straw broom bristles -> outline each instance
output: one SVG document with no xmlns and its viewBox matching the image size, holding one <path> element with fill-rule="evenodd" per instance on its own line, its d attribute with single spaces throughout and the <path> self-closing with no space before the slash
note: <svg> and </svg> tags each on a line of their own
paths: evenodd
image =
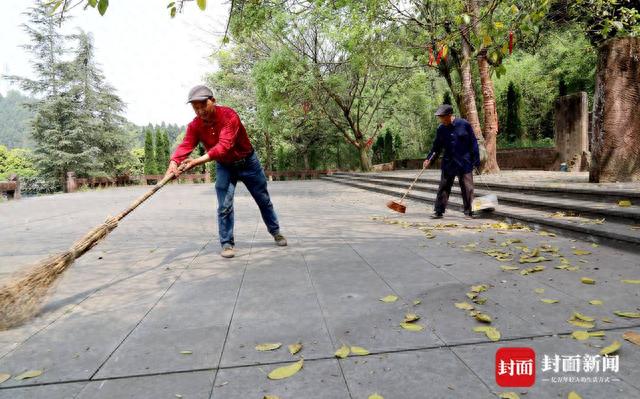
<svg viewBox="0 0 640 399">
<path fill-rule="evenodd" d="M 88 232 L 69 249 L 65 252 L 48 258 L 39 262 L 28 272 L 4 284 L 0 289 L 0 330 L 5 330 L 21 324 L 36 314 L 48 292 L 58 278 L 74 261 L 85 253 L 117 227 L 118 222 L 176 176 L 170 174 L 157 184 L 148 192 L 139 198 L 116 217 L 109 217 L 104 223 Z"/>
</svg>

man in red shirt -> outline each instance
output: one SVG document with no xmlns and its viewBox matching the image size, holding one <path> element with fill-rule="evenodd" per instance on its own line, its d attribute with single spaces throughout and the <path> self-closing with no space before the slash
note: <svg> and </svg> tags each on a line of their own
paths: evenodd
<svg viewBox="0 0 640 399">
<path fill-rule="evenodd" d="M 215 185 L 218 201 L 218 217 L 219 237 L 222 248 L 221 257 L 230 258 L 235 256 L 233 199 L 237 182 L 242 181 L 258 205 L 264 222 L 269 232 L 278 246 L 287 246 L 287 241 L 280 231 L 279 223 L 267 190 L 267 181 L 263 169 L 237 113 L 231 108 L 217 105 L 212 92 L 208 87 L 200 85 L 192 88 L 187 99 L 197 115 L 188 126 L 185 137 L 173 154 L 166 173 L 178 175 L 183 172 L 212 160 L 216 161 L 216 181 Z M 187 158 L 200 141 L 208 152 L 195 160 Z"/>
</svg>

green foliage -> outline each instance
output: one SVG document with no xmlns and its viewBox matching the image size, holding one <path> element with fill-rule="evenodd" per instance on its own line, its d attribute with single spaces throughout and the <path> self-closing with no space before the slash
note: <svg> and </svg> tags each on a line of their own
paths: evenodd
<svg viewBox="0 0 640 399">
<path fill-rule="evenodd" d="M 592 43 L 599 43 L 611 37 L 633 36 L 635 37 L 640 36 L 640 4 L 635 0 L 575 0 L 570 6 L 570 16 L 581 23 L 583 29 L 588 35 Z"/>
<path fill-rule="evenodd" d="M 34 143 L 29 134 L 29 122 L 33 116 L 33 112 L 28 109 L 26 106 L 34 101 L 15 90 L 11 90 L 3 97 L 0 93 L 0 143 L 10 148 L 15 148 L 19 147 L 26 148 L 34 148 Z"/>
<path fill-rule="evenodd" d="M 0 144 L 0 180 L 5 180 L 12 174 L 16 174 L 21 178 L 28 177 L 32 177 L 37 174 L 37 170 L 35 169 L 33 155 L 29 149 L 15 148 L 10 150 L 6 147 Z"/>
<path fill-rule="evenodd" d="M 153 137 L 152 131 L 149 129 L 147 129 L 145 134 L 144 155 L 144 175 L 152 175 L 157 174 L 156 152 Z"/>
<path fill-rule="evenodd" d="M 506 121 L 505 128 L 503 132 L 509 142 L 514 142 L 521 138 L 522 132 L 519 111 L 520 95 L 513 82 L 510 82 L 506 94 Z"/>
</svg>

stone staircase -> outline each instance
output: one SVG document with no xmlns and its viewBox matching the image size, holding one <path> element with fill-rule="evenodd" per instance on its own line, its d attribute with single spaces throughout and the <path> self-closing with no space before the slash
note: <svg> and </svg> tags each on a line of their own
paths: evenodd
<svg viewBox="0 0 640 399">
<path fill-rule="evenodd" d="M 611 186 L 567 183 L 542 183 L 538 181 L 526 182 L 524 173 L 520 182 L 516 174 L 497 182 L 495 177 L 489 181 L 483 176 L 475 176 L 475 197 L 493 193 L 498 196 L 499 206 L 490 216 L 504 218 L 527 223 L 541 229 L 577 235 L 595 242 L 612 240 L 622 244 L 632 244 L 640 250 L 640 205 L 640 191 L 635 186 L 615 185 Z M 400 197 L 414 178 L 418 171 L 408 171 L 404 173 L 391 172 L 373 173 L 352 173 L 342 172 L 323 177 L 325 180 L 386 194 L 392 197 Z M 432 204 L 435 200 L 439 179 L 439 175 L 430 171 L 419 179 L 408 197 L 413 200 Z M 462 209 L 462 201 L 456 180 L 449 202 L 449 206 L 456 209 Z M 634 205 L 627 207 L 618 206 L 619 200 L 630 200 Z"/>
</svg>

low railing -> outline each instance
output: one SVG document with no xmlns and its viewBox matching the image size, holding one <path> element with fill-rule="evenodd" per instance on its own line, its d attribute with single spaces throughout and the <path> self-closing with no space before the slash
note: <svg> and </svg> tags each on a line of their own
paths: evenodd
<svg viewBox="0 0 640 399">
<path fill-rule="evenodd" d="M 66 189 L 67 192 L 74 192 L 80 189 L 88 189 L 129 186 L 134 185 L 153 185 L 163 179 L 164 175 L 121 176 L 113 178 L 109 177 L 77 178 L 73 172 L 69 172 L 67 176 Z M 265 171 L 265 174 L 270 181 L 287 180 L 300 180 L 317 179 L 323 175 L 329 175 L 337 171 L 335 170 L 299 170 L 297 171 Z M 178 183 L 209 183 L 212 181 L 211 176 L 208 172 L 203 174 L 183 174 L 178 177 Z"/>
<path fill-rule="evenodd" d="M 20 181 L 18 176 L 12 175 L 8 181 L 0 181 L 0 196 L 6 196 L 9 200 L 16 199 L 21 199 L 21 194 Z"/>
</svg>

